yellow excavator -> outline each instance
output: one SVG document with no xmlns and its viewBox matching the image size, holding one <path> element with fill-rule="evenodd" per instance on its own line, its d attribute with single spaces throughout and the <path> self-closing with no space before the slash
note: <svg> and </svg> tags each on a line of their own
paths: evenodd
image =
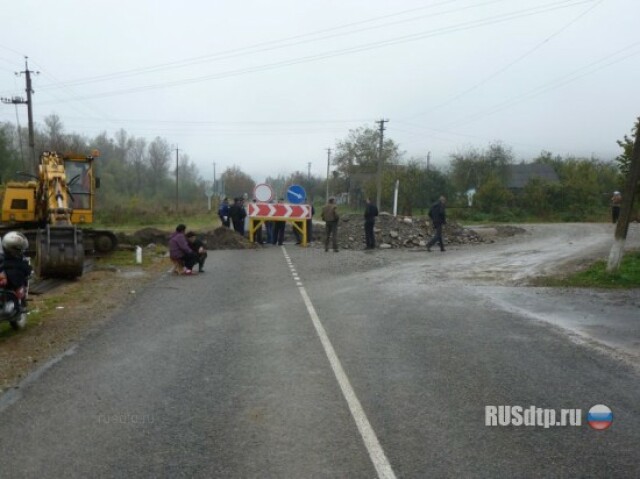
<svg viewBox="0 0 640 479">
<path fill-rule="evenodd" d="M 91 155 L 59 154 L 55 152 L 43 152 L 40 158 L 37 175 L 22 174 L 31 177 L 25 181 L 9 181 L 5 186 L 2 205 L 0 236 L 11 230 L 23 233 L 29 241 L 29 254 L 35 257 L 35 273 L 42 278 L 53 277 L 75 278 L 82 275 L 85 253 L 108 253 L 117 247 L 117 238 L 111 231 L 86 228 L 94 220 L 95 189 L 99 187 L 99 179 L 94 176 L 94 161 L 100 154 L 94 150 Z"/>
</svg>

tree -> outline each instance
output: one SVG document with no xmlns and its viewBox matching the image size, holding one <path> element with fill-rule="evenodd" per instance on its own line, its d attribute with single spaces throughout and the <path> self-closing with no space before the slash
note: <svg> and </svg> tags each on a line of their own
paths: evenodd
<svg viewBox="0 0 640 479">
<path fill-rule="evenodd" d="M 631 162 L 631 158 L 633 146 L 637 134 L 637 130 L 634 126 L 631 136 L 624 135 L 623 140 L 617 140 L 617 144 L 624 150 L 615 160 L 619 165 L 620 172 L 625 176 L 627 175 L 630 167 Z M 640 122 L 640 116 L 637 121 Z"/>
<path fill-rule="evenodd" d="M 336 144 L 333 160 L 333 164 L 337 166 L 338 178 L 332 181 L 332 187 L 336 188 L 341 182 L 343 188 L 347 190 L 351 200 L 355 195 L 351 194 L 364 186 L 358 182 L 357 178 L 363 174 L 375 174 L 377 171 L 380 135 L 379 130 L 364 126 L 350 131 L 347 138 Z M 390 164 L 399 164 L 403 155 L 398 146 L 392 139 L 386 138 L 383 143 L 382 155 L 383 173 Z"/>
<path fill-rule="evenodd" d="M 162 181 L 167 178 L 171 151 L 170 147 L 167 141 L 159 137 L 156 137 L 149 146 L 149 151 L 148 158 L 150 169 L 150 175 L 152 190 L 155 195 L 158 191 L 158 188 Z"/>
<path fill-rule="evenodd" d="M 0 125 L 0 183 L 3 183 L 10 179 L 12 179 L 17 171 L 21 170 L 22 164 L 16 152 L 12 147 L 12 143 L 11 136 L 12 134 L 10 125 L 5 123 Z"/>
<path fill-rule="evenodd" d="M 225 186 L 225 191 L 227 195 L 238 197 L 246 194 L 251 195 L 255 187 L 255 182 L 249 175 L 245 173 L 237 166 L 226 168 L 221 177 Z"/>
<path fill-rule="evenodd" d="M 474 202 L 481 211 L 488 213 L 501 213 L 506 211 L 510 206 L 513 200 L 513 195 L 503 184 L 500 178 L 496 175 L 491 175 L 486 180 L 478 189 L 474 197 Z"/>
<path fill-rule="evenodd" d="M 147 157 L 146 149 L 147 147 L 147 143 L 145 139 L 141 138 L 133 139 L 132 145 L 128 152 L 127 160 L 132 167 L 134 172 L 135 184 L 135 191 L 140 193 L 143 183 L 143 177 L 146 169 Z"/>
<path fill-rule="evenodd" d="M 56 151 L 62 153 L 68 150 L 67 142 L 65 138 L 63 125 L 59 116 L 55 114 L 51 114 L 44 118 L 45 128 L 46 126 L 44 134 L 47 140 L 49 150 Z"/>
<path fill-rule="evenodd" d="M 514 157 L 511 148 L 506 146 L 499 142 L 489 144 L 486 150 L 478 150 L 474 148 L 470 148 L 465 152 L 451 154 L 451 170 L 450 175 L 454 185 L 459 192 L 465 192 L 473 188 L 477 190 L 487 181 L 492 178 L 498 181 L 503 185 L 506 183 L 509 169 L 509 165 L 513 163 Z"/>
</svg>

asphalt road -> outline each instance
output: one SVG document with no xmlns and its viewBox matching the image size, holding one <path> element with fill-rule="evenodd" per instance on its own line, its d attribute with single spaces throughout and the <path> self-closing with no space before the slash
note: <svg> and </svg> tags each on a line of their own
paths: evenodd
<svg viewBox="0 0 640 479">
<path fill-rule="evenodd" d="M 640 363 L 634 355 L 640 343 L 640 329 L 625 321 L 627 338 L 636 335 L 621 348 L 595 341 L 577 341 L 569 328 L 504 306 L 506 301 L 534 311 L 539 303 L 513 300 L 528 288 L 490 287 L 484 277 L 480 283 L 447 269 L 481 252 L 500 251 L 500 247 L 426 254 L 336 253 L 288 246 L 252 251 L 217 251 L 210 255 L 206 274 L 190 277 L 165 276 L 137 296 L 131 306 L 65 356 L 0 399 L 0 477 L 343 477 L 640 477 Z M 498 405 L 581 410 L 580 427 L 485 426 L 485 407 Z M 601 432 L 586 425 L 586 412 L 595 404 L 605 404 L 614 412 L 613 426 Z M 602 323 L 632 303 L 639 305 L 638 294 L 623 303 L 608 302 Z M 530 237 L 511 244 L 515 251 L 531 251 Z M 550 297 L 559 304 L 573 294 L 542 296 L 548 314 Z"/>
</svg>

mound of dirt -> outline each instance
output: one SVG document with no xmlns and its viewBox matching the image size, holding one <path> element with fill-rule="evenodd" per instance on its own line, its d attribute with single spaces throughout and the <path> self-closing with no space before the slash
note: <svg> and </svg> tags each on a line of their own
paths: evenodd
<svg viewBox="0 0 640 479">
<path fill-rule="evenodd" d="M 256 247 L 248 239 L 241 236 L 233 230 L 223 227 L 218 227 L 217 229 L 207 232 L 196 232 L 202 241 L 206 243 L 206 247 L 210 250 L 227 249 L 248 249 Z M 154 228 L 145 228 L 130 234 L 119 233 L 118 238 L 120 245 L 140 245 L 145 246 L 151 244 L 158 244 L 168 246 L 168 241 L 172 232 L 164 231 Z"/>
<path fill-rule="evenodd" d="M 241 236 L 233 230 L 225 227 L 221 226 L 211 232 L 201 235 L 203 241 L 206 242 L 206 246 L 208 250 L 233 249 L 249 249 L 257 247 L 254 243 L 249 242 L 247 238 Z"/>
</svg>

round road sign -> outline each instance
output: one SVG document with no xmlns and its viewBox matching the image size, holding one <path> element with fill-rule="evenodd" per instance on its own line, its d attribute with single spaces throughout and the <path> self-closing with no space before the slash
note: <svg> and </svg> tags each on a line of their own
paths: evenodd
<svg viewBox="0 0 640 479">
<path fill-rule="evenodd" d="M 260 202 L 267 202 L 273 200 L 273 191 L 271 187 L 267 184 L 258 184 L 254 189 L 253 195 L 256 200 Z"/>
<path fill-rule="evenodd" d="M 287 199 L 289 203 L 296 204 L 301 204 L 305 201 L 306 197 L 306 193 L 303 187 L 299 185 L 290 185 L 287 190 Z"/>
</svg>

